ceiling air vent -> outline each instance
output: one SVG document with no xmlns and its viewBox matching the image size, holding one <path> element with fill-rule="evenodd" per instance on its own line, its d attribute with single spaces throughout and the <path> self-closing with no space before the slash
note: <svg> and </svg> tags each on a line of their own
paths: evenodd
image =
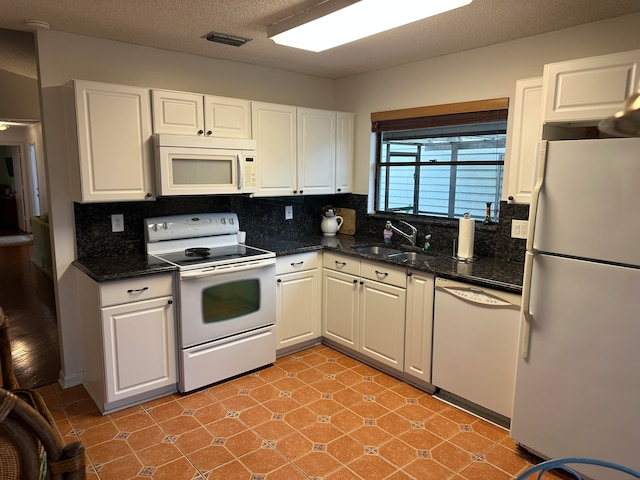
<svg viewBox="0 0 640 480">
<path fill-rule="evenodd" d="M 239 47 L 243 45 L 252 40 L 253 39 L 215 32 L 211 32 L 204 36 L 207 40 L 212 42 L 234 46 Z"/>
</svg>

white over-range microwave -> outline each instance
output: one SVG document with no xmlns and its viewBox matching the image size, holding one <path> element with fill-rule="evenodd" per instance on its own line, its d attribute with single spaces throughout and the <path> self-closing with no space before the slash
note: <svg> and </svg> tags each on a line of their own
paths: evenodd
<svg viewBox="0 0 640 480">
<path fill-rule="evenodd" d="M 156 170 L 158 194 L 162 196 L 181 195 L 198 195 L 252 193 L 257 191 L 256 172 L 257 164 L 255 139 L 229 139 L 189 136 L 157 134 L 154 138 L 155 146 Z"/>
</svg>

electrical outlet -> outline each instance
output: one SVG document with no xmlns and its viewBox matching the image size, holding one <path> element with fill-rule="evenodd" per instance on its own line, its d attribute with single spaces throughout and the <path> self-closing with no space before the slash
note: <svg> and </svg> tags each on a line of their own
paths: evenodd
<svg viewBox="0 0 640 480">
<path fill-rule="evenodd" d="M 289 220 L 293 219 L 293 207 L 291 206 L 285 206 L 285 220 Z"/>
<path fill-rule="evenodd" d="M 124 218 L 123 214 L 112 214 L 111 217 L 112 232 L 123 232 L 124 230 Z"/>
<path fill-rule="evenodd" d="M 527 239 L 528 235 L 529 224 L 527 220 L 512 220 L 511 231 L 511 237 L 514 238 Z"/>
</svg>

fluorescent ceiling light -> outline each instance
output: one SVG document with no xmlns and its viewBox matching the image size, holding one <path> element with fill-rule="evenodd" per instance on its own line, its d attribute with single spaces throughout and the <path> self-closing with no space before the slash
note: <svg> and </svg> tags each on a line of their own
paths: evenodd
<svg viewBox="0 0 640 480">
<path fill-rule="evenodd" d="M 327 0 L 311 8 L 267 27 L 267 34 L 275 43 L 311 51 L 319 52 L 432 16 L 469 4 L 471 0 Z"/>
</svg>

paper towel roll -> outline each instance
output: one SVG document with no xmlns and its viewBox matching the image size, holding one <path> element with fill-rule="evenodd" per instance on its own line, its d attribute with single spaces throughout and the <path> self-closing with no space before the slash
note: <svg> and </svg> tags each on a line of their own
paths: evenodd
<svg viewBox="0 0 640 480">
<path fill-rule="evenodd" d="M 461 218 L 459 221 L 459 233 L 457 254 L 458 258 L 465 259 L 473 258 L 474 248 L 474 241 L 475 223 L 474 219 L 468 218 Z"/>
</svg>

